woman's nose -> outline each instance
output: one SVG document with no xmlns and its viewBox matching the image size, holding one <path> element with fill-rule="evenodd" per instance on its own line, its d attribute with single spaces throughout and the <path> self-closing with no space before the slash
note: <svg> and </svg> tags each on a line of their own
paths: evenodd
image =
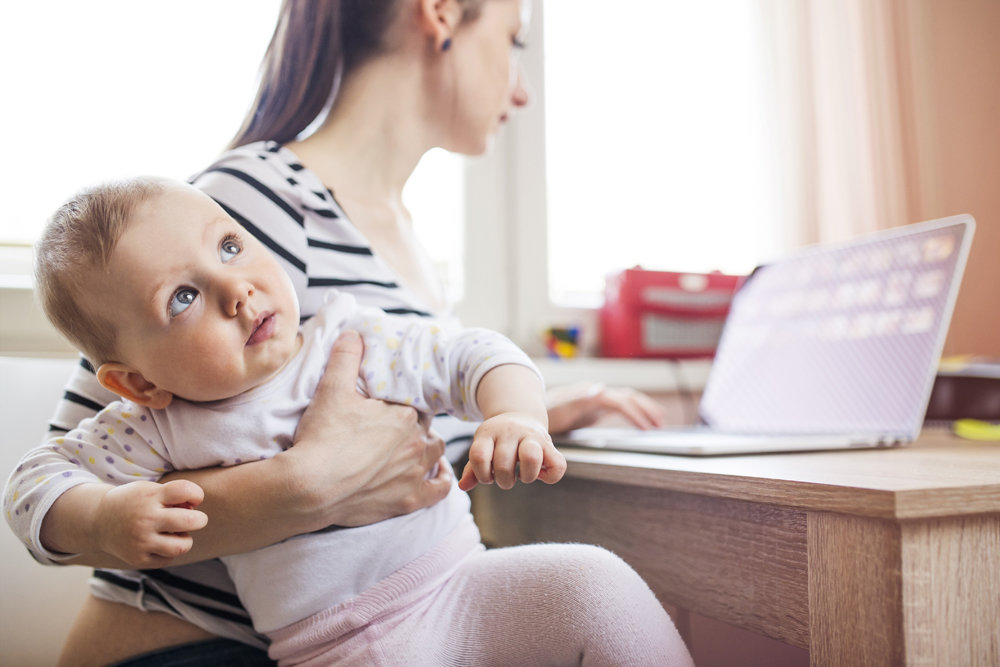
<svg viewBox="0 0 1000 667">
<path fill-rule="evenodd" d="M 519 108 L 527 105 L 531 99 L 525 84 L 525 79 L 522 68 L 518 65 L 514 74 L 512 85 L 511 100 L 512 105 Z"/>
</svg>

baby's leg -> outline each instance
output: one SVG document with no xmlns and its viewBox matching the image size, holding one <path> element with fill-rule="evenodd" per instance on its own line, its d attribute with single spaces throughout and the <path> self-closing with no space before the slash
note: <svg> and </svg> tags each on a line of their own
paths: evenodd
<svg viewBox="0 0 1000 667">
<path fill-rule="evenodd" d="M 669 617 L 645 582 L 619 557 L 599 547 L 574 544 L 546 544 L 490 550 L 469 558 L 445 585 L 418 623 L 427 632 L 438 637 L 436 664 L 449 665 L 629 665 L 688 666 L 694 663 Z"/>
</svg>

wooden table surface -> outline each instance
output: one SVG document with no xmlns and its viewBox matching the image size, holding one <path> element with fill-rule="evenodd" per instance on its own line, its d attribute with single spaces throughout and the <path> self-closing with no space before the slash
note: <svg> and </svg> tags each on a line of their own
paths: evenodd
<svg viewBox="0 0 1000 667">
<path fill-rule="evenodd" d="M 578 541 L 600 544 L 620 554 L 641 573 L 663 601 L 809 650 L 812 664 L 1000 665 L 1000 444 L 962 441 L 943 433 L 926 433 L 912 446 L 896 449 L 697 458 L 564 448 L 570 468 L 559 485 L 520 485 L 505 493 L 493 487 L 477 487 L 473 505 L 485 542 L 496 546 L 542 541 Z"/>
</svg>

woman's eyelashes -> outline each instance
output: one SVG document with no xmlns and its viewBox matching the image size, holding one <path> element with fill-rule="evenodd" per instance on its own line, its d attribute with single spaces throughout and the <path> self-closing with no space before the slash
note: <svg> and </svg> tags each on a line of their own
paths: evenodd
<svg viewBox="0 0 1000 667">
<path fill-rule="evenodd" d="M 182 287 L 172 294 L 168 307 L 168 311 L 171 318 L 176 317 L 182 313 L 196 300 L 198 293 L 194 288 L 186 287 Z"/>
</svg>

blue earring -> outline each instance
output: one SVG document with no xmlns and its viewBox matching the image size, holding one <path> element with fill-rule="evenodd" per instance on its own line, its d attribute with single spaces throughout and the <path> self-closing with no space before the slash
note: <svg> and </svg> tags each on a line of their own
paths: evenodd
<svg viewBox="0 0 1000 667">
<path fill-rule="evenodd" d="M 445 52 L 449 50 L 451 45 L 451 38 L 446 38 L 443 42 L 441 46 L 441 52 Z"/>
</svg>

